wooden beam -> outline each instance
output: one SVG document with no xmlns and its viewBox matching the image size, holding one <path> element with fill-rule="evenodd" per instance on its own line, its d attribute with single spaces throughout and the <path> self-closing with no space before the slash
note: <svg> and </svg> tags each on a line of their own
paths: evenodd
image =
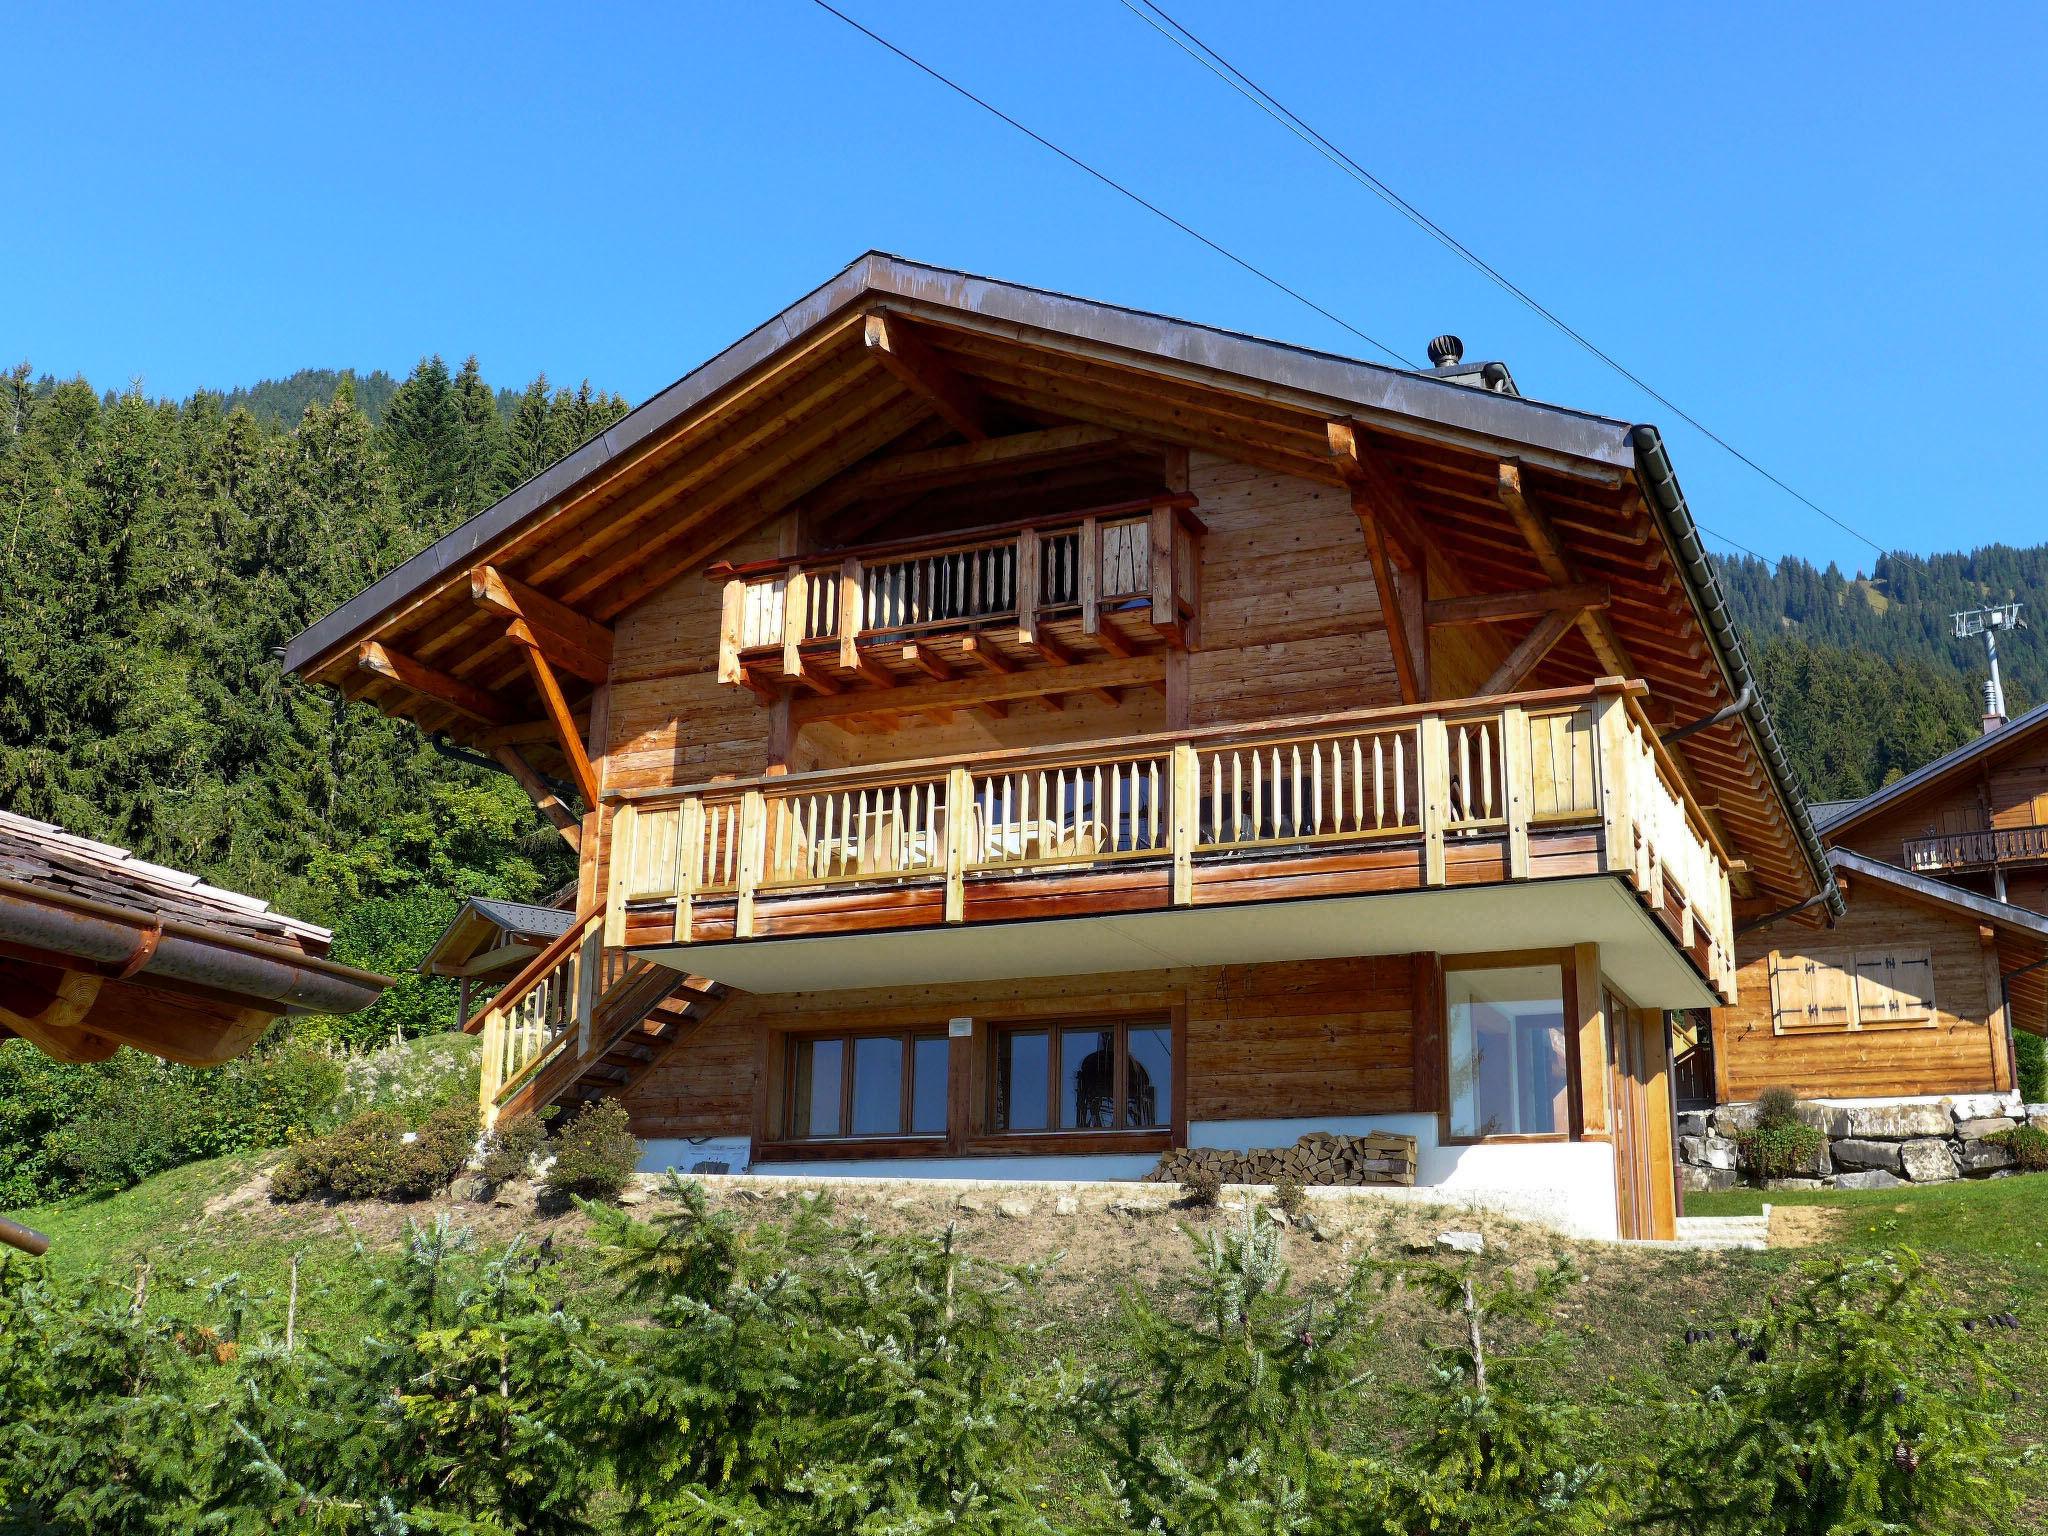
<svg viewBox="0 0 2048 1536">
<path fill-rule="evenodd" d="M 1413 584 L 1422 583 L 1427 567 L 1427 542 L 1398 483 L 1365 446 L 1354 423 L 1334 419 L 1325 424 L 1330 462 L 1349 489 L 1354 513 L 1361 524 L 1395 669 L 1397 686 L 1404 703 L 1420 702 L 1427 690 L 1427 627 L 1411 634 L 1419 592 L 1404 593 L 1395 573 L 1394 545 L 1406 549 Z"/>
<path fill-rule="evenodd" d="M 1500 664 L 1477 692 L 1480 697 L 1516 691 L 1521 683 L 1575 625 L 1579 616 L 1577 612 L 1554 611 L 1545 615 Z"/>
<path fill-rule="evenodd" d="M 991 469 L 1014 468 L 1034 461 L 1101 456 L 1124 440 L 1117 430 L 1089 424 L 1078 424 L 993 437 L 980 442 L 900 454 L 855 468 L 837 478 L 811 500 L 813 514 L 824 518 L 869 494 L 931 487 L 972 478 Z"/>
<path fill-rule="evenodd" d="M 1033 648 L 1052 666 L 1060 668 L 1072 667 L 1078 664 L 1077 657 L 1049 635 L 1040 635 L 1032 641 Z M 1115 705 L 1121 702 L 1121 693 L 1116 688 L 1101 687 L 1081 691 L 1092 692 L 1106 703 Z M 1050 703 L 1052 696 L 1047 694 L 1047 699 Z"/>
<path fill-rule="evenodd" d="M 1099 627 L 1093 637 L 1102 648 L 1120 659 L 1127 659 L 1140 653 L 1137 647 L 1121 632 L 1110 618 L 1105 616 L 1100 620 Z"/>
<path fill-rule="evenodd" d="M 509 620 L 523 621 L 559 666 L 593 684 L 606 681 L 615 644 L 612 631 L 561 602 L 509 576 L 490 564 L 471 569 L 471 598 L 478 605 Z"/>
<path fill-rule="evenodd" d="M 869 354 L 903 385 L 925 398 L 947 424 L 974 443 L 993 437 L 986 401 L 956 370 L 939 358 L 908 323 L 877 311 L 865 317 L 865 344 Z"/>
<path fill-rule="evenodd" d="M 572 850 L 580 851 L 580 819 L 554 792 L 515 748 L 504 746 L 493 749 L 492 755 L 532 798 L 537 807 Z"/>
<path fill-rule="evenodd" d="M 1395 669 L 1397 685 L 1403 703 L 1417 703 L 1423 698 L 1420 672 L 1407 630 L 1402 602 L 1384 530 L 1368 498 L 1354 491 L 1353 506 L 1364 532 L 1372 572 Z"/>
<path fill-rule="evenodd" d="M 936 680 L 942 682 L 953 681 L 958 675 L 956 669 L 929 646 L 914 641 L 903 645 L 901 649 L 902 659 Z"/>
<path fill-rule="evenodd" d="M 446 705 L 464 715 L 488 725 L 503 726 L 517 718 L 512 708 L 496 695 L 371 639 L 358 644 L 357 669 L 386 678 L 414 693 Z"/>
<path fill-rule="evenodd" d="M 1607 607 L 1612 600 L 1610 590 L 1602 583 L 1584 582 L 1575 584 L 1434 600 L 1426 605 L 1426 623 L 1431 627 L 1454 627 L 1525 618 L 1539 618 L 1548 613 L 1567 610 L 1575 613 L 1586 609 Z"/>
<path fill-rule="evenodd" d="M 1354 493 L 1354 506 L 1361 490 L 1369 495 L 1376 514 L 1386 521 L 1395 541 L 1420 556 L 1429 546 L 1429 539 L 1413 511 L 1405 491 L 1372 450 L 1364 442 L 1357 426 L 1349 421 L 1334 420 L 1325 424 L 1330 461 L 1341 479 Z"/>
<path fill-rule="evenodd" d="M 81 1027 L 103 987 L 104 977 L 87 971 L 52 970 L 46 967 L 0 962 L 0 996 L 0 1024 L 57 1060 L 74 1063 L 98 1062 L 112 1057 L 120 1042 Z"/>
<path fill-rule="evenodd" d="M 961 647 L 964 654 L 979 663 L 989 671 L 1000 674 L 1012 673 L 1018 669 L 1018 664 L 984 636 L 971 633 L 961 637 Z"/>
<path fill-rule="evenodd" d="M 903 714 L 975 708 L 987 701 L 1016 702 L 1055 694 L 1094 693 L 1119 698 L 1116 689 L 1156 685 L 1163 679 L 1164 657 L 1152 654 L 1127 660 L 1106 660 L 1077 663 L 1067 668 L 1020 670 L 1012 674 L 963 676 L 949 682 L 929 682 L 903 686 L 881 701 L 856 692 L 829 698 L 798 698 L 791 706 L 793 725 L 836 720 L 882 709 Z"/>
<path fill-rule="evenodd" d="M 572 713 L 550 662 L 538 645 L 522 643 L 521 649 L 547 713 L 555 727 L 559 745 L 587 807 L 594 809 L 600 805 L 599 783 Z"/>
<path fill-rule="evenodd" d="M 1498 492 L 1500 500 L 1535 555 L 1546 576 L 1557 586 L 1576 585 L 1580 575 L 1548 518 L 1523 485 L 1520 462 L 1510 459 L 1501 461 L 1498 468 Z M 1633 677 L 1636 670 L 1604 610 L 1583 609 L 1577 621 L 1601 666 L 1616 676 Z"/>
<path fill-rule="evenodd" d="M 875 660 L 870 648 L 856 648 L 851 665 L 841 662 L 842 670 L 854 673 L 876 689 L 888 689 L 897 686 L 899 681 L 896 675 Z"/>
</svg>

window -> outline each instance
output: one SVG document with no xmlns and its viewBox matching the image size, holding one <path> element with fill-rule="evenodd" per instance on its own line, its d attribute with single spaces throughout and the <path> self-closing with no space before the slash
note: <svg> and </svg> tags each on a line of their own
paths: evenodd
<svg viewBox="0 0 2048 1536">
<path fill-rule="evenodd" d="M 1774 1029 L 1778 1034 L 1835 1029 L 1849 1030 L 1934 1022 L 1934 996 L 1931 951 L 1925 946 L 1893 946 L 1806 954 L 1774 952 L 1770 963 Z"/>
<path fill-rule="evenodd" d="M 1445 975 L 1449 1064 L 1449 1134 L 1453 1139 L 1472 1140 L 1496 1136 L 1565 1136 L 1569 1127 L 1569 1074 L 1562 971 L 1557 964 L 1449 972 Z"/>
<path fill-rule="evenodd" d="M 843 1037 L 801 1037 L 791 1040 L 787 1090 L 786 1121 L 791 1139 L 859 1137 L 943 1136 L 947 1128 L 949 1049 L 945 1035 L 937 1034 L 880 1034 Z"/>
<path fill-rule="evenodd" d="M 1172 1030 L 1165 1019 L 1083 1021 L 1000 1027 L 993 1032 L 989 1125 L 997 1133 L 1141 1130 L 1168 1127 L 1172 1117 Z"/>
</svg>

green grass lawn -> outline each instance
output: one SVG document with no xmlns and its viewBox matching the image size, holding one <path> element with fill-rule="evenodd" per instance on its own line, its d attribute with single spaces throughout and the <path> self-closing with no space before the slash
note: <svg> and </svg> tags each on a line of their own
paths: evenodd
<svg viewBox="0 0 2048 1536">
<path fill-rule="evenodd" d="M 1839 1213 L 1831 1235 L 1836 1241 L 1857 1246 L 1909 1245 L 1935 1258 L 1984 1260 L 2034 1275 L 2040 1286 L 2036 1297 L 2048 1298 L 2048 1177 L 2018 1177 L 1880 1190 L 1765 1191 L 1739 1189 L 1712 1195 L 1688 1194 L 1685 1204 L 1688 1216 L 1755 1215 L 1765 1203 L 1785 1207 L 1818 1207 Z"/>
</svg>

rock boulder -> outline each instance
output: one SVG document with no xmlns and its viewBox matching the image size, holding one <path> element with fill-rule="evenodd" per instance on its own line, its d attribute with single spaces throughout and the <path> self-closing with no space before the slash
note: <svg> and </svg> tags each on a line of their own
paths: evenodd
<svg viewBox="0 0 2048 1536">
<path fill-rule="evenodd" d="M 1839 1189 L 1875 1189 L 1901 1187 L 1903 1182 L 1891 1172 L 1881 1168 L 1839 1173 L 1835 1179 L 1835 1187 Z"/>
<path fill-rule="evenodd" d="M 1927 1138 L 1907 1141 L 1901 1149 L 1902 1172 L 1915 1183 L 1951 1181 L 1958 1177 L 1958 1165 L 1947 1139 Z"/>
<path fill-rule="evenodd" d="M 1953 1128 L 1950 1112 L 1941 1104 L 1899 1104 L 1852 1108 L 1846 1111 L 1848 1134 L 1853 1137 L 1905 1141 L 1948 1136 Z"/>
<path fill-rule="evenodd" d="M 1901 1144 L 1896 1142 L 1846 1138 L 1833 1143 L 1833 1156 L 1838 1167 L 1850 1170 L 1884 1170 L 1894 1174 L 1901 1170 Z"/>
</svg>

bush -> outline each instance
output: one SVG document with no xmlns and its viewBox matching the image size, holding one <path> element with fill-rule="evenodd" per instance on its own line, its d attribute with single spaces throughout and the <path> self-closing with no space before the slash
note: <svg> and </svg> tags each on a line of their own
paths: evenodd
<svg viewBox="0 0 2048 1536">
<path fill-rule="evenodd" d="M 617 1099 L 605 1098 L 590 1103 L 561 1127 L 552 1140 L 553 1160 L 542 1186 L 545 1201 L 565 1206 L 572 1198 L 613 1201 L 636 1175 L 643 1149 L 640 1141 L 631 1133 L 626 1109 Z"/>
<path fill-rule="evenodd" d="M 2048 1041 L 2041 1036 L 2020 1030 L 2014 1037 L 2020 1091 L 2025 1101 L 2030 1104 L 2048 1102 Z"/>
<path fill-rule="evenodd" d="M 443 1106 L 412 1134 L 397 1114 L 378 1110 L 357 1117 L 328 1135 L 298 1146 L 286 1157 L 271 1176 L 272 1199 L 287 1202 L 319 1197 L 405 1201 L 422 1199 L 447 1187 L 464 1167 L 475 1146 L 478 1109 L 473 1103 Z"/>
<path fill-rule="evenodd" d="M 548 1142 L 544 1123 L 540 1116 L 529 1114 L 514 1117 L 501 1123 L 486 1135 L 482 1145 L 479 1175 L 486 1184 L 495 1187 L 514 1182 L 527 1176 L 532 1160 L 545 1152 Z"/>
<path fill-rule="evenodd" d="M 1291 1221 L 1298 1220 L 1305 1210 L 1307 1198 L 1305 1188 L 1299 1180 L 1289 1178 L 1277 1181 L 1273 1187 L 1275 1204 Z"/>
<path fill-rule="evenodd" d="M 2015 1162 L 2020 1169 L 2030 1172 L 2048 1171 L 2048 1132 L 2030 1123 L 2016 1126 L 2013 1130 L 1996 1134 L 1989 1139 L 2004 1145 L 2014 1154 Z"/>
<path fill-rule="evenodd" d="M 1759 1181 L 1789 1176 L 1808 1163 L 1825 1144 L 1824 1133 L 1801 1118 L 1800 1104 L 1788 1088 L 1772 1088 L 1759 1095 L 1755 1124 L 1734 1136 L 1744 1168 Z"/>
<path fill-rule="evenodd" d="M 1221 1174 L 1216 1169 L 1204 1167 L 1193 1171 L 1180 1183 L 1178 1204 L 1187 1209 L 1212 1209 L 1220 1203 L 1223 1184 Z"/>
</svg>

